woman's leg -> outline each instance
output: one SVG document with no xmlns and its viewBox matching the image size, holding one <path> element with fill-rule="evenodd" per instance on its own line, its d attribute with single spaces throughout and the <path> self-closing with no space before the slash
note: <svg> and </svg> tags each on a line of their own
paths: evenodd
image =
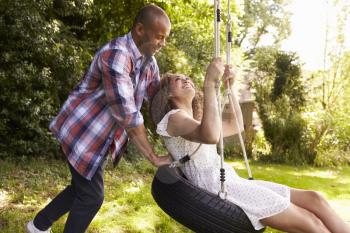
<svg viewBox="0 0 350 233">
<path fill-rule="evenodd" d="M 295 205 L 292 202 L 287 209 L 280 213 L 260 220 L 263 224 L 286 232 L 295 233 L 329 233 L 331 232 L 327 229 L 319 218 L 309 211 Z"/>
<path fill-rule="evenodd" d="M 307 210 L 316 215 L 323 223 L 332 233 L 350 233 L 350 229 L 348 225 L 341 219 L 331 207 L 325 199 L 318 193 L 314 191 L 301 190 L 297 189 L 291 189 L 291 202 L 298 206 Z"/>
</svg>

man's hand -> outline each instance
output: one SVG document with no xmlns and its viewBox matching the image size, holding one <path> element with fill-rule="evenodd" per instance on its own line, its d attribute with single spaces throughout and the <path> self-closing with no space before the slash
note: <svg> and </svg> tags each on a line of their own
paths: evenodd
<svg viewBox="0 0 350 233">
<path fill-rule="evenodd" d="M 159 156 L 155 158 L 154 157 L 153 165 L 157 167 L 163 166 L 164 165 L 168 165 L 172 163 L 172 159 L 170 155 L 165 155 L 167 156 Z"/>
<path fill-rule="evenodd" d="M 141 154 L 150 161 L 153 165 L 158 167 L 164 165 L 170 164 L 172 161 L 170 156 L 169 155 L 165 156 L 159 156 L 154 153 L 152 145 L 149 142 L 147 138 L 146 130 L 143 124 L 136 127 L 127 129 L 126 130 L 132 142 L 134 143 Z"/>
</svg>

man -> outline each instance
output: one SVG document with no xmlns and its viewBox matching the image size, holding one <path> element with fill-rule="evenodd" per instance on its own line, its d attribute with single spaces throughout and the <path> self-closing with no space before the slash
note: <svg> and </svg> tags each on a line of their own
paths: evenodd
<svg viewBox="0 0 350 233">
<path fill-rule="evenodd" d="M 170 21 L 166 13 L 156 5 L 151 4 L 142 8 L 135 18 L 131 31 L 123 37 L 116 38 L 104 46 L 96 53 L 92 62 L 83 79 L 70 95 L 59 113 L 50 124 L 50 129 L 59 141 L 63 151 L 67 158 L 68 164 L 72 177 L 71 183 L 60 193 L 25 226 L 28 233 L 40 233 L 50 232 L 50 228 L 53 223 L 67 212 L 69 212 L 63 233 L 79 233 L 85 231 L 101 206 L 104 198 L 103 172 L 106 155 L 110 148 L 113 162 L 117 164 L 129 138 L 137 147 L 140 152 L 155 166 L 159 166 L 170 163 L 170 156 L 159 156 L 155 154 L 152 147 L 148 141 L 140 110 L 143 100 L 151 98 L 159 81 L 159 70 L 155 59 L 153 55 L 163 47 L 170 32 Z"/>
</svg>

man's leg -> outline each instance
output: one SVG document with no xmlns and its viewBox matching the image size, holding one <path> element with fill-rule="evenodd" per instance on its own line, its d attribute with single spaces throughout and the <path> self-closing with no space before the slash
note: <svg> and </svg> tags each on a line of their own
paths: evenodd
<svg viewBox="0 0 350 233">
<path fill-rule="evenodd" d="M 69 185 L 60 193 L 42 210 L 37 214 L 33 221 L 36 228 L 43 231 L 47 230 L 51 225 L 61 217 L 72 209 L 73 204 L 78 205 L 76 199 L 77 195 L 77 191 L 81 190 L 85 191 L 84 184 L 87 183 L 87 186 L 92 185 L 96 182 L 99 191 L 93 191 L 90 193 L 98 193 L 96 200 L 102 204 L 103 198 L 103 170 L 104 162 L 102 166 L 103 167 L 99 167 L 91 181 L 89 181 L 82 177 L 76 172 L 74 168 L 68 163 L 72 178 L 71 185 Z M 68 222 L 71 217 L 68 217 L 66 225 L 67 231 L 69 229 L 68 225 L 72 225 Z M 72 219 L 75 221 L 74 219 L 75 214 L 73 213 Z M 88 187 L 85 192 L 89 192 L 89 188 Z M 90 223 L 94 215 L 91 219 L 88 223 Z M 77 196 L 84 196 L 84 194 L 80 194 L 82 195 Z M 94 190 L 97 188 L 91 188 Z M 84 198 L 80 199 L 84 201 Z M 77 184 L 79 188 L 76 187 Z M 96 211 L 95 215 L 99 208 Z M 75 232 L 74 230 L 71 232 Z"/>
<path fill-rule="evenodd" d="M 104 196 L 104 183 L 103 178 L 104 166 L 104 162 L 102 164 L 96 171 L 96 172 L 90 181 L 86 179 L 76 172 L 74 168 L 69 165 L 72 175 L 72 182 L 76 195 L 71 207 L 64 229 L 64 233 L 83 233 L 87 228 L 94 217 L 100 208 L 103 202 Z"/>
<path fill-rule="evenodd" d="M 37 214 L 33 221 L 36 228 L 43 231 L 47 230 L 53 223 L 70 210 L 76 195 L 73 185 L 71 185 L 73 184 L 69 185 L 60 193 L 43 209 Z"/>
</svg>

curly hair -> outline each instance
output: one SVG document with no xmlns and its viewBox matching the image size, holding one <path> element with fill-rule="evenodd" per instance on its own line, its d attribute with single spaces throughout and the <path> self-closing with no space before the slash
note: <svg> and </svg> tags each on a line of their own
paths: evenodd
<svg viewBox="0 0 350 233">
<path fill-rule="evenodd" d="M 171 78 L 175 78 L 181 74 L 165 73 L 162 77 L 159 85 L 154 95 L 150 102 L 150 114 L 152 121 L 155 127 L 159 123 L 166 114 L 168 112 L 173 109 L 177 109 L 177 108 L 168 96 L 169 96 L 169 87 Z M 192 101 L 192 106 L 194 118 L 199 121 L 201 120 L 203 111 L 202 107 L 203 105 L 203 96 L 202 92 L 195 88 L 195 95 Z"/>
</svg>

